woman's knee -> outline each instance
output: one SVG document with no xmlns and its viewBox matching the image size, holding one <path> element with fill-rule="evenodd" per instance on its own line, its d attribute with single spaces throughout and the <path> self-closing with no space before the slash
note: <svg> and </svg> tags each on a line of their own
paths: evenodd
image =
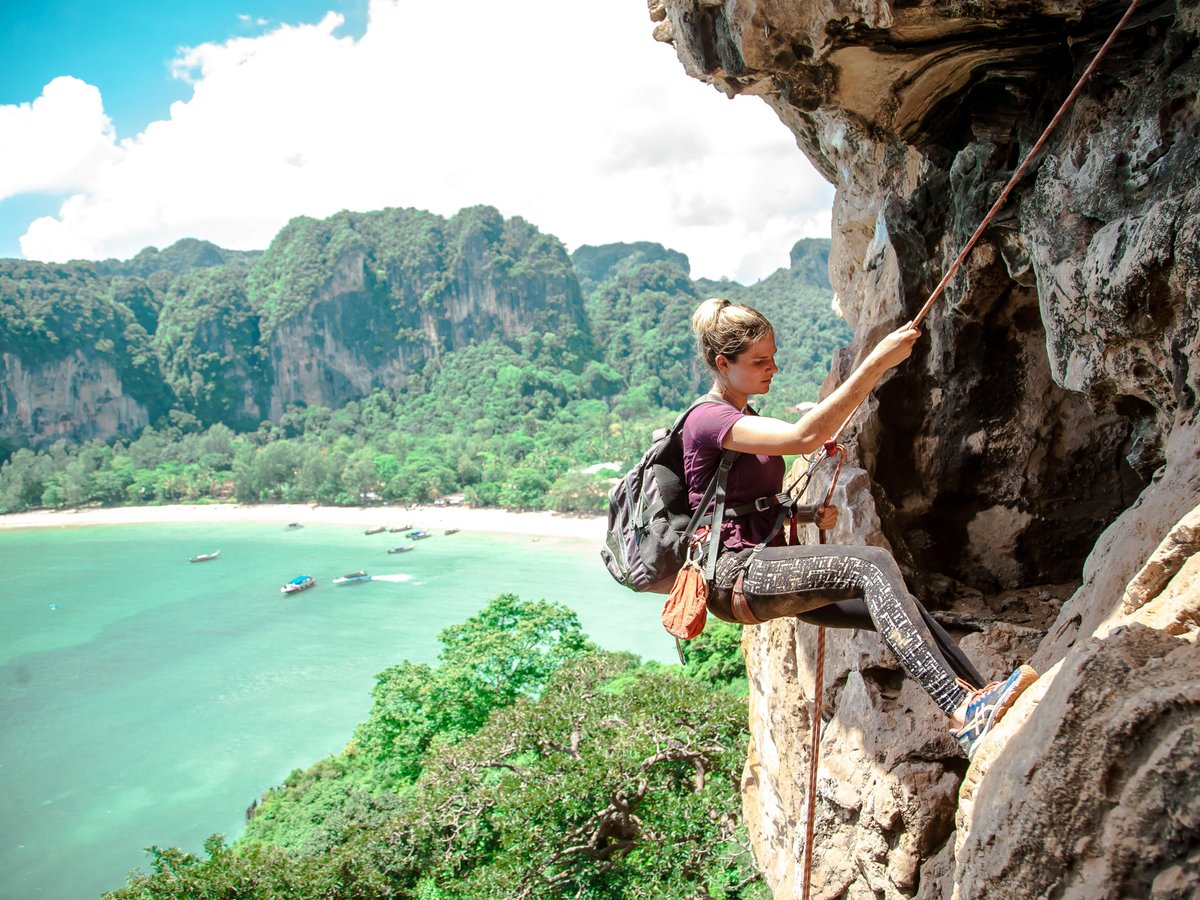
<svg viewBox="0 0 1200 900">
<path fill-rule="evenodd" d="M 899 579 L 900 575 L 899 569 L 892 555 L 885 549 L 873 546 L 854 547 L 854 555 L 861 559 L 866 564 L 878 570 L 890 580 Z"/>
</svg>

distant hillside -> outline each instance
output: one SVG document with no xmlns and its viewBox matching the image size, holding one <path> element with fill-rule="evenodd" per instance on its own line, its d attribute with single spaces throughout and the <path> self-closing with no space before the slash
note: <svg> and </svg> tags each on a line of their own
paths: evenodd
<svg viewBox="0 0 1200 900">
<path fill-rule="evenodd" d="M 699 300 L 717 293 L 760 307 L 776 324 L 781 372 L 761 410 L 788 417 L 790 404 L 815 397 L 833 352 L 849 332 L 830 310 L 831 293 L 818 287 L 828 243 L 801 242 L 792 256 L 797 264 L 751 286 L 690 279 L 687 256 L 648 242 L 579 248 L 570 258 L 556 239 L 483 206 L 446 218 L 411 209 L 292 220 L 262 254 L 232 253 L 199 240 L 143 251 L 132 260 L 49 264 L 0 260 L 0 510 L 235 497 L 243 502 L 425 502 L 460 491 L 474 504 L 593 512 L 603 508 L 608 474 L 588 474 L 599 462 L 633 461 L 651 433 L 707 388 L 710 376 L 696 358 L 688 320 Z"/>
<path fill-rule="evenodd" d="M 229 252 L 204 241 L 184 240 L 160 252 L 150 247 L 129 261 L 73 262 L 61 265 L 0 260 L 0 378 L 7 387 L 0 395 L 0 440 L 11 446 L 39 446 L 61 437 L 71 441 L 133 433 L 175 408 L 209 424 L 220 421 L 240 429 L 279 417 L 292 404 L 338 407 L 382 387 L 403 388 L 413 373 L 450 352 L 496 335 L 512 341 L 531 333 L 558 333 L 582 357 L 592 353 L 578 284 L 562 244 L 520 219 L 504 220 L 493 208 L 466 209 L 448 220 L 415 209 L 340 214 L 322 221 L 300 218 L 288 223 L 264 253 Z"/>
<path fill-rule="evenodd" d="M 148 278 L 159 272 L 174 276 L 199 268 L 207 268 L 223 265 L 246 268 L 262 255 L 262 251 L 237 251 L 224 249 L 208 241 L 185 237 L 163 250 L 148 246 L 129 260 L 108 259 L 94 263 L 95 271 L 100 275 Z"/>
<path fill-rule="evenodd" d="M 617 243 L 596 246 L 582 245 L 570 256 L 578 278 L 585 295 L 591 292 L 601 283 L 612 278 L 621 272 L 647 263 L 660 262 L 671 262 L 683 271 L 685 275 L 690 274 L 690 261 L 686 255 L 651 242 Z"/>
<path fill-rule="evenodd" d="M 571 257 L 582 282 L 592 286 L 585 296 L 593 336 L 606 362 L 620 372 L 629 385 L 628 403 L 634 408 L 681 407 L 708 387 L 710 375 L 698 361 L 690 331 L 690 316 L 701 299 L 718 296 L 750 305 L 764 313 L 775 327 L 780 369 L 769 396 L 758 400 L 761 411 L 783 417 L 790 415 L 789 406 L 816 398 L 836 349 L 850 341 L 851 329 L 833 310 L 828 273 L 829 239 L 802 239 L 792 247 L 790 268 L 783 268 L 749 287 L 733 282 L 689 278 L 690 263 L 686 256 L 653 243 L 619 244 L 580 247 Z"/>
</svg>

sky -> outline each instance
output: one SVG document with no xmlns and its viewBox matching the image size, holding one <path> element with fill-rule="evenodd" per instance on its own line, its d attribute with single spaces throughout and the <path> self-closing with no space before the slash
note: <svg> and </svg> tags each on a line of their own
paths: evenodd
<svg viewBox="0 0 1200 900">
<path fill-rule="evenodd" d="M 530 222 L 574 249 L 583 244 L 651 240 L 689 255 L 693 277 L 726 278 L 749 284 L 788 264 L 788 251 L 799 237 L 829 237 L 833 190 L 812 168 L 775 114 L 757 97 L 730 98 L 687 75 L 670 45 L 655 42 L 645 0 L 571 0 L 565 3 L 483 0 L 173 0 L 3 0 L 0 49 L 0 256 L 50 261 L 130 257 L 146 246 L 164 247 L 183 237 L 203 238 L 230 249 L 265 249 L 276 232 L 293 216 L 412 206 L 448 217 L 464 207 L 486 204 Z"/>
</svg>

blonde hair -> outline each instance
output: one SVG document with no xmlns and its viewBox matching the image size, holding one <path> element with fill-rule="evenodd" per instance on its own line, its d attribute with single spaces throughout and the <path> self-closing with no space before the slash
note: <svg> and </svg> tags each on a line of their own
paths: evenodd
<svg viewBox="0 0 1200 900">
<path fill-rule="evenodd" d="M 702 302 L 692 315 L 691 326 L 702 359 L 711 370 L 717 371 L 716 358 L 721 354 L 731 361 L 755 343 L 773 334 L 773 328 L 765 316 L 750 306 L 735 304 L 724 298 L 711 298 Z"/>
</svg>

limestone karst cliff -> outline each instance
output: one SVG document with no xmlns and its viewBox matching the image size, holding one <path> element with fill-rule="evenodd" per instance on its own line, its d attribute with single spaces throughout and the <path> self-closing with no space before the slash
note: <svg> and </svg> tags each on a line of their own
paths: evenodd
<svg viewBox="0 0 1200 900">
<path fill-rule="evenodd" d="M 260 311 L 272 371 L 268 414 L 275 419 L 292 402 L 336 408 L 381 387 L 404 387 L 415 366 L 493 335 L 514 339 L 535 331 L 571 335 L 586 331 L 581 293 L 562 244 L 520 219 L 504 220 L 494 208 L 479 207 L 464 210 L 449 219 L 415 210 L 388 210 L 377 213 L 343 213 L 324 221 L 297 220 L 277 236 L 250 280 L 251 303 Z"/>
<path fill-rule="evenodd" d="M 29 442 L 48 444 L 59 439 L 74 441 L 136 431 L 148 423 L 147 407 L 125 391 L 119 374 L 110 362 L 73 348 L 61 357 L 29 364 L 16 353 L 0 351 L 0 443 L 19 445 Z"/>
<path fill-rule="evenodd" d="M 1200 614 L 1200 424 L 1197 420 L 1200 300 L 1200 6 L 1183 1 L 1143 3 L 924 326 L 927 337 L 909 363 L 881 386 L 849 433 L 855 466 L 838 490 L 846 515 L 832 539 L 880 544 L 893 550 L 912 589 L 958 629 L 985 672 L 1000 673 L 1030 658 L 1043 674 L 969 768 L 948 739 L 931 702 L 899 672 L 875 636 L 831 631 L 813 871 L 814 897 L 1192 897 L 1200 887 L 1200 656 L 1194 649 Z M 885 2 L 649 0 L 655 39 L 672 44 L 685 71 L 742 102 L 768 102 L 816 168 L 836 186 L 830 278 L 856 337 L 830 373 L 833 385 L 880 334 L 914 315 L 1127 6 L 1086 0 L 907 4 Z M 774 622 L 747 635 L 753 741 L 745 778 L 745 811 L 761 864 L 778 898 L 800 894 L 814 630 Z"/>
<path fill-rule="evenodd" d="M 556 334 L 576 352 L 591 350 L 580 287 L 562 243 L 519 218 L 504 219 L 494 208 L 474 206 L 448 218 L 412 209 L 389 209 L 365 213 L 343 212 L 322 221 L 301 217 L 287 224 L 264 253 L 237 253 L 188 238 L 160 252 L 150 247 L 130 260 L 52 264 L 0 259 L 0 449 L 130 435 L 175 408 L 207 424 L 219 422 L 250 430 L 266 419 L 279 420 L 290 405 L 338 408 L 381 388 L 403 389 L 421 364 L 493 336 L 516 343 L 529 334 Z"/>
</svg>

